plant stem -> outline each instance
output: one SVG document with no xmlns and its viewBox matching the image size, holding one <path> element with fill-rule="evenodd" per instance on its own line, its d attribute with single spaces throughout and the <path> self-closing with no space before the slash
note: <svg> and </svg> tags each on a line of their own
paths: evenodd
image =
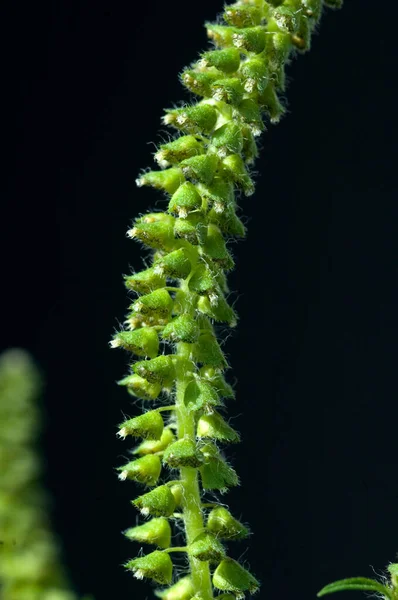
<svg viewBox="0 0 398 600">
<path fill-rule="evenodd" d="M 201 500 L 198 479 L 198 470 L 190 467 L 180 468 L 181 482 L 183 487 L 182 504 L 187 547 L 204 530 L 204 526 L 201 507 Z M 176 395 L 176 414 L 179 440 L 186 437 L 196 441 L 195 428 L 195 416 L 187 411 L 184 401 L 185 389 L 187 385 L 187 376 L 183 369 L 177 368 Z M 208 562 L 200 561 L 190 556 L 190 573 L 195 593 L 200 594 L 203 600 L 213 600 L 212 587 Z M 181 343 L 177 345 L 177 357 L 189 358 L 189 345 Z"/>
</svg>

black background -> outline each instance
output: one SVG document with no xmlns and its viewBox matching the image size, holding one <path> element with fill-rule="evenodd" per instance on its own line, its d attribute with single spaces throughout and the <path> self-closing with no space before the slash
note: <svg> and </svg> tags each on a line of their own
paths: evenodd
<svg viewBox="0 0 398 600">
<path fill-rule="evenodd" d="M 243 484 L 222 499 L 251 526 L 254 536 L 231 551 L 246 562 L 263 583 L 260 598 L 314 598 L 317 590 L 332 579 L 361 574 L 370 577 L 394 560 L 398 549 L 397 406 L 397 287 L 396 116 L 394 86 L 396 76 L 395 13 L 392 4 L 350 0 L 341 12 L 326 11 L 310 52 L 289 66 L 288 115 L 263 136 L 255 196 L 242 201 L 249 231 L 247 240 L 232 247 L 237 267 L 230 279 L 241 321 L 225 345 L 236 381 L 237 402 L 230 405 L 231 422 L 242 432 L 243 442 L 227 451 Z M 45 374 L 46 427 L 42 445 L 48 459 L 46 483 L 54 497 L 54 524 L 64 543 L 65 559 L 78 592 L 92 592 L 97 600 L 152 597 L 149 584 L 136 582 L 120 565 L 138 550 L 119 533 L 136 522 L 136 514 L 129 502 L 138 492 L 134 484 L 118 482 L 114 469 L 126 456 L 128 444 L 115 439 L 116 424 L 127 414 L 135 414 L 126 393 L 114 383 L 126 372 L 126 355 L 108 347 L 108 341 L 124 317 L 128 303 L 121 275 L 141 266 L 140 247 L 124 235 L 134 216 L 158 206 L 159 195 L 149 189 L 136 190 L 134 180 L 141 169 L 151 165 L 155 144 L 168 135 L 160 125 L 162 109 L 187 97 L 176 75 L 207 46 L 202 22 L 215 18 L 222 2 L 128 2 L 60 0 L 3 5 L 4 44 L 2 73 L 6 155 L 2 180 L 2 347 L 21 346 L 31 350 Z"/>
</svg>

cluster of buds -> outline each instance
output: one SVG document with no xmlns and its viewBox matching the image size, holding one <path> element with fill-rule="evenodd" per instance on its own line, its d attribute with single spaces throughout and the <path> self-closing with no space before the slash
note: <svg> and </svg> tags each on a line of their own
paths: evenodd
<svg viewBox="0 0 398 600">
<path fill-rule="evenodd" d="M 277 95 L 285 90 L 285 67 L 294 53 L 308 51 L 311 35 L 321 16 L 323 5 L 338 5 L 337 0 L 242 0 L 227 6 L 218 22 L 206 24 L 207 33 L 214 46 L 181 74 L 181 82 L 197 100 L 183 107 L 166 110 L 163 123 L 177 131 L 175 138 L 159 147 L 154 157 L 160 169 L 144 173 L 137 181 L 138 186 L 150 186 L 167 194 L 166 212 L 149 213 L 137 219 L 127 234 L 152 251 L 152 264 L 144 270 L 126 277 L 126 287 L 137 294 L 126 320 L 126 329 L 115 335 L 111 346 L 125 348 L 139 359 L 132 363 L 130 374 L 120 382 L 135 397 L 152 403 L 150 410 L 121 424 L 118 433 L 123 438 L 133 436 L 142 440 L 133 451 L 136 458 L 120 468 L 120 478 L 133 480 L 150 488 L 132 503 L 148 521 L 124 532 L 129 539 L 156 546 L 155 551 L 129 561 L 126 565 L 138 578 L 146 577 L 169 588 L 158 590 L 157 595 L 165 600 L 211 600 L 216 589 L 220 600 L 236 600 L 256 591 L 260 585 L 251 573 L 226 554 L 224 542 L 244 538 L 249 531 L 223 506 L 206 502 L 206 491 L 223 493 L 239 483 L 238 475 L 225 459 L 219 444 L 239 442 L 239 435 L 224 418 L 224 403 L 235 395 L 224 376 L 228 363 L 221 346 L 214 324 L 236 325 L 237 315 L 229 302 L 226 275 L 235 264 L 226 242 L 232 236 L 243 237 L 246 229 L 238 213 L 237 194 L 251 195 L 255 189 L 249 168 L 258 154 L 256 138 L 265 130 L 265 122 L 277 123 L 285 111 Z M 186 552 L 188 574 L 175 581 L 170 553 Z M 186 537 L 184 546 L 172 546 L 174 519 L 183 519 Z"/>
</svg>

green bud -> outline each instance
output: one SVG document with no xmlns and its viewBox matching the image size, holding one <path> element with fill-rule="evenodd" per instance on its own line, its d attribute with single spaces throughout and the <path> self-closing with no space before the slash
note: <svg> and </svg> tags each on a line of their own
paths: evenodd
<svg viewBox="0 0 398 600">
<path fill-rule="evenodd" d="M 239 483 L 239 479 L 234 469 L 225 462 L 220 455 L 216 447 L 208 443 L 202 450 L 202 452 L 205 457 L 206 462 L 200 469 L 203 489 L 210 490 L 218 490 L 222 493 L 226 492 L 229 487 L 237 486 Z"/>
<path fill-rule="evenodd" d="M 243 597 L 242 593 L 245 592 L 255 593 L 259 587 L 259 582 L 246 570 L 237 562 L 230 558 L 225 558 L 218 566 L 213 575 L 213 584 L 217 589 L 228 592 L 232 592 L 239 595 L 238 597 Z"/>
<path fill-rule="evenodd" d="M 236 105 L 240 103 L 243 98 L 244 90 L 242 83 L 240 78 L 235 78 L 229 77 L 224 79 L 219 79 L 215 82 L 211 86 L 213 98 L 218 101 L 222 101 L 228 104 Z"/>
<path fill-rule="evenodd" d="M 207 216 L 209 222 L 217 225 L 223 233 L 241 237 L 244 237 L 246 233 L 246 229 L 242 222 L 236 214 L 234 208 L 229 208 L 221 212 L 217 212 L 213 207 Z"/>
<path fill-rule="evenodd" d="M 161 145 L 159 150 L 155 155 L 155 159 L 161 167 L 166 167 L 170 164 L 177 164 L 182 160 L 200 154 L 204 152 L 203 144 L 197 140 L 194 136 L 190 135 L 178 137 L 177 139 L 166 144 Z"/>
<path fill-rule="evenodd" d="M 176 279 L 183 279 L 187 277 L 191 270 L 191 264 L 187 257 L 184 249 L 181 248 L 163 256 L 155 262 L 155 268 L 158 272 L 162 272 L 169 277 Z"/>
<path fill-rule="evenodd" d="M 244 78 L 244 88 L 246 92 L 251 93 L 255 91 L 262 93 L 267 85 L 269 77 L 267 65 L 261 58 L 252 58 L 242 63 L 241 72 Z"/>
<path fill-rule="evenodd" d="M 237 320 L 236 314 L 226 301 L 223 294 L 219 289 L 218 294 L 216 291 L 210 292 L 208 296 L 202 296 L 198 299 L 197 306 L 198 311 L 220 322 L 224 322 L 228 323 L 230 327 L 235 327 Z"/>
<path fill-rule="evenodd" d="M 149 454 L 128 463 L 118 468 L 120 472 L 119 478 L 122 480 L 129 479 L 150 486 L 156 485 L 161 472 L 161 462 L 159 456 Z"/>
<path fill-rule="evenodd" d="M 126 568 L 133 571 L 134 575 L 137 579 L 149 578 L 158 583 L 163 584 L 170 584 L 172 580 L 172 573 L 173 567 L 171 559 L 168 553 L 161 551 L 155 551 L 147 555 L 131 560 L 125 564 Z"/>
<path fill-rule="evenodd" d="M 228 73 L 236 72 L 239 68 L 240 64 L 240 53 L 238 49 L 234 48 L 227 48 L 222 50 L 217 50 L 206 52 L 201 56 L 200 65 L 204 67 L 214 67 L 223 72 Z"/>
<path fill-rule="evenodd" d="M 216 176 L 210 185 L 200 187 L 202 197 L 203 197 L 212 203 L 214 209 L 217 213 L 221 213 L 227 209 L 227 208 L 235 205 L 234 191 L 233 184 L 229 181 L 225 181 L 224 177 Z"/>
<path fill-rule="evenodd" d="M 263 123 L 260 110 L 256 101 L 249 98 L 245 98 L 240 104 L 237 110 L 237 112 L 243 121 L 243 122 L 248 124 L 251 128 L 254 135 L 259 135 L 264 129 L 264 123 Z"/>
<path fill-rule="evenodd" d="M 166 125 L 171 125 L 183 131 L 196 134 L 199 133 L 210 133 L 213 129 L 217 120 L 217 110 L 212 106 L 206 103 L 202 103 L 193 106 L 175 109 L 171 109 L 167 110 L 163 120 Z"/>
<path fill-rule="evenodd" d="M 158 440 L 145 440 L 135 448 L 133 452 L 134 454 L 145 455 L 153 454 L 163 452 L 167 447 L 170 444 L 176 439 L 171 429 L 166 427 L 164 429 L 160 439 Z"/>
<path fill-rule="evenodd" d="M 297 49 L 302 52 L 310 51 L 311 35 L 311 24 L 307 16 L 303 15 L 299 17 L 299 25 L 296 34 L 292 36 L 292 42 Z"/>
<path fill-rule="evenodd" d="M 226 175 L 240 187 L 244 192 L 247 197 L 254 193 L 254 184 L 247 171 L 244 162 L 239 154 L 230 154 L 223 159 L 222 164 L 223 169 Z"/>
<path fill-rule="evenodd" d="M 223 545 L 219 542 L 215 536 L 207 532 L 203 532 L 197 536 L 189 546 L 188 551 L 189 556 L 201 561 L 205 561 L 220 562 L 225 556 L 225 551 Z"/>
<path fill-rule="evenodd" d="M 278 89 L 285 90 L 285 66 L 292 48 L 292 36 L 288 33 L 279 33 L 281 32 L 268 36 L 266 52 L 268 59 L 268 66 L 270 78 Z"/>
<path fill-rule="evenodd" d="M 149 411 L 124 422 L 119 425 L 120 430 L 119 430 L 118 435 L 123 438 L 129 435 L 151 440 L 159 440 L 162 434 L 164 425 L 161 415 L 158 411 L 154 410 L 155 411 Z"/>
<path fill-rule="evenodd" d="M 236 29 L 232 27 L 219 25 L 211 23 L 206 23 L 205 25 L 207 32 L 208 37 L 218 46 L 222 48 L 226 48 L 233 45 L 233 36 L 236 31 Z"/>
<path fill-rule="evenodd" d="M 181 507 L 182 503 L 183 495 L 184 490 L 182 485 L 178 484 L 177 484 L 170 486 L 170 490 L 173 496 L 175 503 L 176 507 Z"/>
<path fill-rule="evenodd" d="M 132 395 L 136 397 L 140 398 L 144 400 L 155 400 L 159 395 L 162 389 L 160 384 L 156 383 L 151 383 L 136 374 L 132 374 L 119 381 L 119 385 L 123 385 L 127 386 L 128 392 Z"/>
<path fill-rule="evenodd" d="M 173 306 L 173 301 L 166 289 L 158 289 L 146 295 L 144 295 L 137 299 L 130 308 L 134 311 L 140 313 L 145 316 L 147 315 L 152 318 L 168 319 L 171 313 Z"/>
<path fill-rule="evenodd" d="M 200 181 L 206 185 L 210 184 L 212 182 L 218 166 L 218 159 L 216 155 L 212 154 L 207 154 L 203 155 L 197 156 L 182 161 L 181 165 L 184 175 L 188 178 Z"/>
<path fill-rule="evenodd" d="M 322 0 L 302 0 L 302 5 L 304 9 L 304 14 L 308 17 L 312 19 L 316 22 L 318 21 L 321 15 L 322 9 Z"/>
<path fill-rule="evenodd" d="M 192 467 L 195 468 L 199 467 L 203 462 L 202 456 L 197 449 L 195 442 L 188 438 L 184 438 L 176 441 L 167 447 L 163 455 L 163 463 L 172 468 Z"/>
<path fill-rule="evenodd" d="M 120 331 L 112 340 L 111 345 L 113 348 L 118 347 L 122 347 L 127 350 L 134 353 L 138 356 L 146 356 L 150 358 L 153 358 L 157 356 L 159 349 L 159 340 L 157 332 L 152 328 L 148 327 L 144 327 L 133 331 Z"/>
<path fill-rule="evenodd" d="M 295 34 L 297 30 L 298 26 L 298 19 L 294 11 L 285 6 L 281 5 L 272 11 L 272 16 L 279 29 L 283 32 L 286 32 L 290 34 Z"/>
<path fill-rule="evenodd" d="M 272 84 L 269 84 L 260 99 L 260 101 L 264 109 L 268 114 L 270 118 L 271 124 L 276 124 L 279 122 L 285 111 L 284 108 L 280 102 L 274 87 Z"/>
<path fill-rule="evenodd" d="M 219 156 L 226 156 L 228 152 L 235 153 L 241 153 L 243 146 L 243 138 L 241 128 L 238 124 L 233 121 L 229 121 L 216 130 L 213 135 L 211 141 Z"/>
<path fill-rule="evenodd" d="M 216 391 L 221 398 L 235 399 L 235 394 L 232 387 L 226 381 L 222 374 L 213 367 L 205 366 L 200 369 L 200 375 L 204 378 L 209 381 Z"/>
<path fill-rule="evenodd" d="M 224 238 L 219 228 L 213 224 L 209 224 L 208 227 L 206 240 L 203 246 L 203 253 L 214 260 L 218 264 L 227 270 L 233 269 L 234 264 L 233 260 L 227 249 Z"/>
<path fill-rule="evenodd" d="M 219 74 L 208 71 L 204 72 L 199 71 L 192 69 L 185 69 L 182 74 L 182 82 L 185 87 L 191 92 L 205 98 L 210 98 L 212 94 L 211 89 L 212 84 L 219 78 Z"/>
<path fill-rule="evenodd" d="M 198 212 L 199 213 L 194 213 L 188 214 L 187 218 L 183 219 L 177 219 L 175 225 L 174 232 L 176 236 L 183 238 L 194 245 L 203 244 L 207 235 L 207 226 L 204 220 L 203 214 Z"/>
<path fill-rule="evenodd" d="M 184 577 L 168 589 L 164 590 L 159 590 L 155 591 L 155 595 L 163 600 L 192 600 L 194 592 L 194 588 L 191 579 L 188 577 Z"/>
<path fill-rule="evenodd" d="M 231 427 L 225 421 L 216 411 L 211 414 L 203 415 L 199 418 L 197 426 L 197 437 L 202 438 L 211 438 L 223 442 L 229 442 L 236 443 L 240 441 L 239 434 Z"/>
<path fill-rule="evenodd" d="M 166 278 L 162 275 L 155 271 L 153 267 L 142 271 L 125 277 L 125 281 L 126 287 L 140 294 L 147 294 L 166 285 Z"/>
<path fill-rule="evenodd" d="M 173 195 L 169 203 L 168 210 L 173 213 L 177 214 L 181 218 L 186 218 L 189 212 L 201 209 L 202 205 L 202 199 L 195 185 L 190 182 L 184 182 Z"/>
<path fill-rule="evenodd" d="M 132 239 L 137 239 L 149 247 L 159 250 L 167 250 L 173 247 L 174 241 L 173 229 L 174 223 L 174 218 L 171 216 L 164 213 L 149 213 L 146 216 L 136 220 L 133 228 L 127 232 Z"/>
<path fill-rule="evenodd" d="M 151 515 L 157 517 L 163 516 L 168 517 L 174 512 L 176 504 L 172 493 L 167 485 L 162 485 L 139 497 L 131 503 L 145 516 Z"/>
<path fill-rule="evenodd" d="M 147 522 L 142 525 L 127 529 L 124 534 L 129 540 L 156 545 L 161 548 L 168 548 L 171 543 L 171 528 L 167 519 L 163 517 L 155 518 Z"/>
<path fill-rule="evenodd" d="M 262 19 L 262 15 L 260 9 L 256 7 L 252 6 L 232 6 L 227 7 L 223 15 L 226 22 L 230 25 L 240 28 L 244 28 L 253 26 L 260 25 Z"/>
<path fill-rule="evenodd" d="M 246 538 L 249 534 L 249 530 L 231 515 L 231 514 L 225 507 L 220 506 L 211 510 L 208 517 L 206 527 L 210 531 L 220 539 L 229 540 L 234 540 Z"/>
<path fill-rule="evenodd" d="M 256 27 L 248 28 L 239 31 L 233 34 L 232 38 L 233 40 L 233 44 L 236 48 L 241 49 L 258 54 L 264 50 L 266 41 L 266 35 L 265 28 L 261 26 Z"/>
<path fill-rule="evenodd" d="M 193 353 L 196 361 L 205 365 L 214 367 L 224 370 L 227 366 L 227 362 L 223 353 L 214 335 L 206 333 L 200 336 L 198 341 L 193 347 Z"/>
<path fill-rule="evenodd" d="M 171 321 L 164 329 L 162 333 L 163 339 L 167 339 L 176 342 L 181 342 L 192 343 L 196 342 L 199 337 L 200 331 L 196 320 L 189 315 L 183 314 Z"/>
<path fill-rule="evenodd" d="M 194 411 L 203 410 L 206 412 L 211 412 L 215 409 L 213 408 L 221 405 L 220 399 L 216 391 L 212 385 L 200 378 L 196 378 L 189 383 L 186 388 L 184 398 L 184 402 L 189 411 Z"/>
<path fill-rule="evenodd" d="M 171 168 L 160 171 L 152 171 L 145 173 L 136 180 L 137 187 L 139 187 L 147 185 L 155 188 L 163 190 L 171 194 L 175 192 L 184 181 L 184 177 L 180 168 Z"/>
<path fill-rule="evenodd" d="M 135 372 L 142 377 L 152 383 L 159 383 L 164 387 L 168 387 L 173 383 L 175 376 L 175 370 L 173 360 L 171 355 L 162 355 L 150 360 L 136 362 L 133 367 Z M 159 439 L 158 437 L 153 439 Z"/>
<path fill-rule="evenodd" d="M 194 271 L 189 281 L 188 286 L 190 290 L 199 293 L 203 293 L 214 288 L 216 285 L 215 279 L 215 275 L 210 269 L 208 265 L 204 263 L 200 263 L 200 264 L 196 266 Z"/>
<path fill-rule="evenodd" d="M 244 158 L 246 163 L 249 164 L 253 162 L 258 156 L 258 150 L 251 127 L 247 126 L 242 126 L 242 133 L 243 141 L 242 154 Z"/>
</svg>

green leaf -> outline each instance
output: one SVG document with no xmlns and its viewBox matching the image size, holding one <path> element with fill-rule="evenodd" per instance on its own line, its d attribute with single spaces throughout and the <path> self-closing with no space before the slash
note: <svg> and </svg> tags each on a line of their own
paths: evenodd
<svg viewBox="0 0 398 600">
<path fill-rule="evenodd" d="M 382 584 L 375 580 L 368 578 L 356 577 L 352 578 L 342 579 L 327 585 L 318 592 L 317 597 L 321 597 L 328 594 L 341 591 L 348 591 L 353 590 L 377 592 L 382 594 L 387 598 L 393 599 L 392 591 Z"/>
</svg>

